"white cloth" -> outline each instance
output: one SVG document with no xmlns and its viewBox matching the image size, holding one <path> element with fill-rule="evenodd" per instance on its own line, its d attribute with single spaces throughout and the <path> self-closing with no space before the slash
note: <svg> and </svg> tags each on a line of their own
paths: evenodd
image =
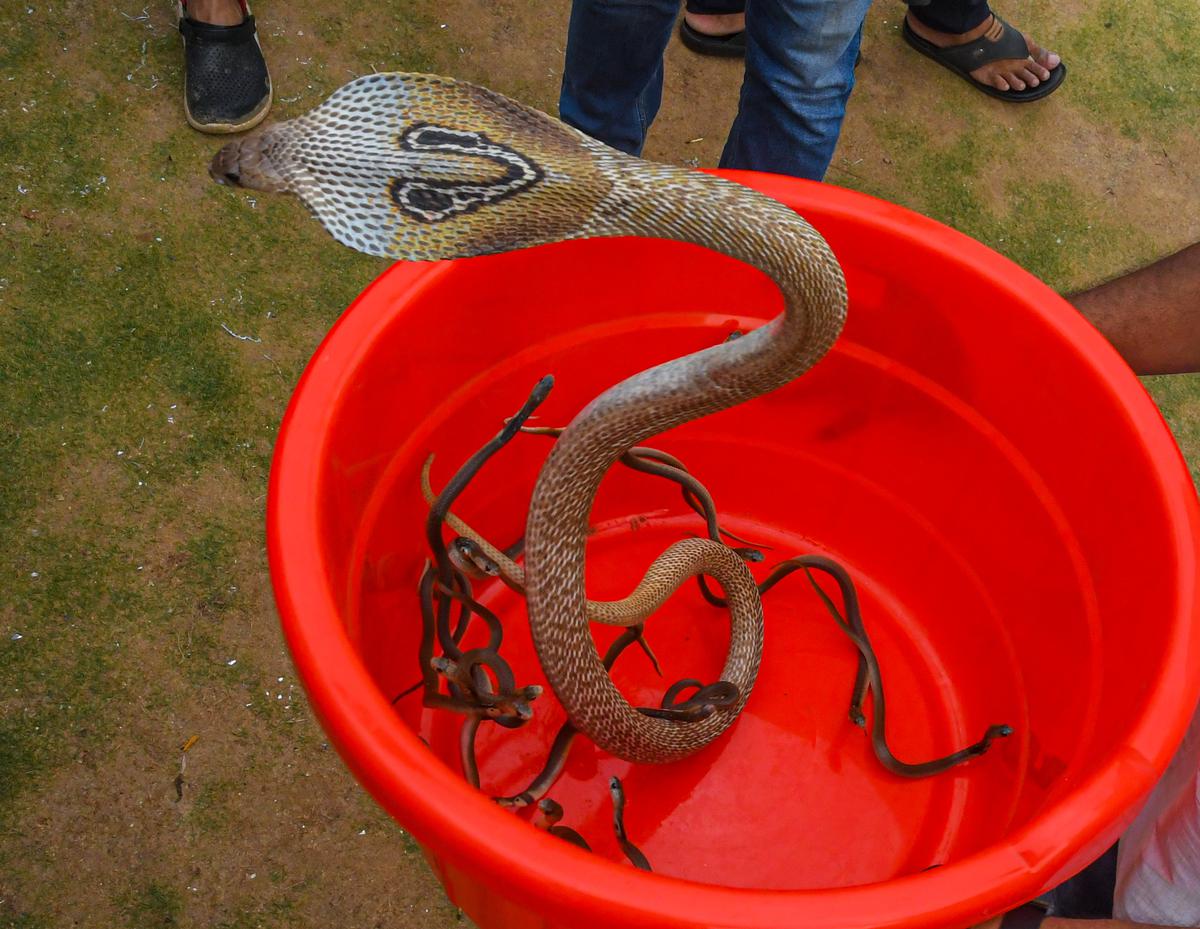
<svg viewBox="0 0 1200 929">
<path fill-rule="evenodd" d="M 1114 909 L 1115 918 L 1154 925 L 1190 927 L 1200 927 L 1200 711 L 1198 707 L 1183 741 L 1168 768 L 1119 844 Z"/>
</svg>

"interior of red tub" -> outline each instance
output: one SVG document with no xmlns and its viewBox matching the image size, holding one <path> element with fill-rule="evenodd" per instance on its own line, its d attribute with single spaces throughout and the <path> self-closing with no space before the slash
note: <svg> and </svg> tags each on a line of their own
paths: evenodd
<svg viewBox="0 0 1200 929">
<path fill-rule="evenodd" d="M 662 872 L 736 886 L 799 888 L 859 885 L 946 864 L 1013 832 L 1120 751 L 1139 751 L 1134 734 L 1173 632 L 1161 618 L 1177 614 L 1177 546 L 1135 427 L 1109 399 L 1112 389 L 1046 319 L 1006 297 L 1003 279 L 983 291 L 973 269 L 920 242 L 883 246 L 837 212 L 811 217 L 844 264 L 850 295 L 849 322 L 833 353 L 801 381 L 769 396 L 650 441 L 684 459 L 712 492 L 729 528 L 771 547 L 765 564 L 814 550 L 846 562 L 859 584 L 868 627 L 881 657 L 889 701 L 889 736 L 898 755 L 915 760 L 960 748 L 996 721 L 1013 724 L 1016 734 L 970 765 L 931 781 L 907 781 L 882 772 L 845 712 L 856 656 L 800 577 L 766 601 L 766 658 L 751 704 L 725 740 L 678 766 L 636 769 L 580 744 L 555 795 L 600 853 L 618 860 L 601 783 L 614 772 L 627 781 L 630 831 Z M 321 489 L 325 551 L 351 636 L 388 699 L 416 680 L 416 583 L 424 558 L 418 468 L 432 451 L 437 486 L 517 408 L 538 376 L 553 372 L 558 382 L 537 421 L 560 426 L 602 388 L 649 365 L 707 345 L 773 317 L 782 305 L 773 284 L 749 268 L 694 246 L 635 239 L 560 244 L 433 269 L 420 283 L 425 290 L 365 351 L 375 354 L 334 410 Z M 698 527 L 672 488 L 644 476 L 613 472 L 593 512 L 589 595 L 623 596 L 659 550 Z M 525 504 L 549 440 L 522 436 L 498 457 L 455 510 L 502 545 L 520 536 Z M 687 590 L 678 594 L 648 630 L 671 679 L 717 677 L 726 640 L 724 618 Z M 484 731 L 479 756 L 488 793 L 516 792 L 536 769 L 563 715 L 548 695 L 534 723 L 519 732 Z M 482 598 L 509 622 L 505 649 L 523 682 L 539 681 L 518 598 L 494 583 Z M 449 768 L 456 771 L 456 718 L 420 712 L 418 696 L 398 703 L 397 723 L 417 730 Z M 664 686 L 632 652 L 618 665 L 617 680 L 635 702 L 651 703 Z M 704 845 L 735 850 L 716 868 Z"/>
</svg>

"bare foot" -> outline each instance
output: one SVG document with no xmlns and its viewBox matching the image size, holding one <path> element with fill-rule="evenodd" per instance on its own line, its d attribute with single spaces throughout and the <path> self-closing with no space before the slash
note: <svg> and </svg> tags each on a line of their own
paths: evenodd
<svg viewBox="0 0 1200 929">
<path fill-rule="evenodd" d="M 735 34 L 745 30 L 745 13 L 717 14 L 697 14 L 685 11 L 685 20 L 690 27 L 697 32 L 709 36 L 722 37 Z"/>
<path fill-rule="evenodd" d="M 1024 59 L 1004 59 L 990 62 L 970 72 L 971 77 L 976 81 L 1003 91 L 1013 90 L 1020 91 L 1037 86 L 1043 81 L 1048 79 L 1052 70 L 1060 64 L 1061 56 L 1040 47 L 1027 35 L 1022 33 L 1030 56 Z M 909 12 L 906 17 L 910 29 L 920 37 L 941 48 L 966 44 L 981 38 L 994 42 L 1003 34 L 1003 25 L 993 14 L 979 26 L 969 32 L 958 35 L 936 31 L 923 23 Z"/>
<path fill-rule="evenodd" d="M 243 21 L 244 17 L 242 8 L 238 0 L 187 0 L 185 7 L 186 16 L 194 21 L 213 25 L 228 26 L 240 25 Z"/>
</svg>

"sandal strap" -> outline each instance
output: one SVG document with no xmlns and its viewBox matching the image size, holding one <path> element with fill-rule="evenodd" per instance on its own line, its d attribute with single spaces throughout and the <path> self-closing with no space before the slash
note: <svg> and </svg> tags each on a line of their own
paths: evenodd
<svg viewBox="0 0 1200 929">
<path fill-rule="evenodd" d="M 966 72 L 972 71 L 994 61 L 1009 59 L 1023 59 L 1029 57 L 1028 47 L 1022 34 L 997 15 L 993 14 L 1003 28 L 1002 36 L 994 42 L 983 37 L 962 45 L 939 48 L 939 57 Z"/>
<path fill-rule="evenodd" d="M 193 20 L 185 15 L 179 21 L 179 29 L 186 42 L 195 41 L 203 43 L 233 45 L 242 44 L 254 40 L 256 33 L 255 20 L 253 15 L 246 15 L 241 24 L 233 26 L 214 25 Z"/>
</svg>

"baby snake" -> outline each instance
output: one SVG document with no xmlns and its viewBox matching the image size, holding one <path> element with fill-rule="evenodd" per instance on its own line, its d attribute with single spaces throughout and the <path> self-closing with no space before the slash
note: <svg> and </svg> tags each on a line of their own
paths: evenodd
<svg viewBox="0 0 1200 929">
<path fill-rule="evenodd" d="M 553 446 L 533 491 L 526 529 L 525 579 L 532 638 L 546 678 L 574 725 L 611 754 L 639 763 L 667 762 L 691 754 L 717 737 L 733 722 L 752 690 L 762 655 L 762 606 L 753 578 L 737 553 L 709 539 L 687 539 L 667 548 L 646 573 L 673 589 L 698 572 L 713 576 L 723 589 L 731 611 L 730 649 L 720 678 L 736 686 L 740 698 L 732 705 L 693 723 L 645 716 L 627 702 L 608 676 L 590 634 L 584 586 L 584 559 L 589 513 L 601 478 L 622 454 L 648 437 L 779 388 L 806 371 L 824 355 L 841 332 L 847 304 L 841 269 L 822 237 L 787 206 L 734 183 L 697 171 L 651 163 L 619 153 L 531 108 L 474 85 L 430 75 L 372 74 L 346 85 L 309 114 L 267 127 L 222 148 L 209 170 L 220 182 L 298 195 L 339 242 L 371 254 L 405 260 L 448 259 L 495 253 L 564 240 L 611 236 L 639 236 L 695 243 L 747 263 L 766 273 L 783 293 L 785 310 L 777 319 L 742 337 L 643 371 L 604 392 L 580 412 Z"/>
<path fill-rule="evenodd" d="M 452 560 L 468 574 L 498 576 L 508 586 L 523 597 L 526 593 L 525 571 L 519 564 L 451 511 L 446 511 L 444 521 L 459 536 L 450 551 Z M 664 578 L 658 573 L 648 573 L 629 596 L 617 601 L 586 601 L 587 614 L 590 621 L 617 626 L 630 626 L 648 619 L 678 587 L 674 577 Z M 720 531 L 711 497 L 705 488 L 688 473 L 676 459 L 655 449 L 637 448 L 637 456 L 627 452 L 631 468 L 660 476 L 670 476 L 689 490 L 705 517 L 710 539 L 719 542 Z M 434 456 L 430 454 L 422 468 L 421 485 L 426 502 L 433 506 L 438 497 L 430 483 L 430 472 Z M 737 549 L 742 555 L 752 551 L 761 561 L 761 555 L 754 549 Z M 663 459 L 675 463 L 665 465 Z M 663 456 L 655 460 L 651 455 Z"/>
</svg>

